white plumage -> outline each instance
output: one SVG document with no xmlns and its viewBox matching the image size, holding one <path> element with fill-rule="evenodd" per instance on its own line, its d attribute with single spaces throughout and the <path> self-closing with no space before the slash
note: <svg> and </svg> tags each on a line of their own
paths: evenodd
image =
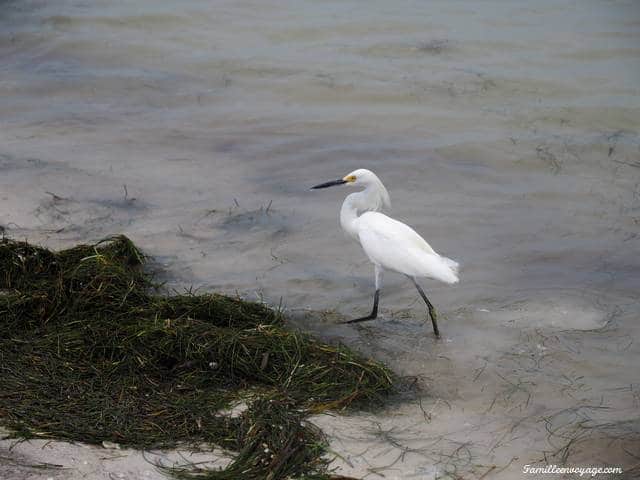
<svg viewBox="0 0 640 480">
<path fill-rule="evenodd" d="M 356 219 L 358 235 L 361 245 L 371 262 L 384 268 L 415 277 L 427 277 L 451 284 L 458 283 L 458 263 L 448 258 L 438 255 L 427 242 L 409 226 L 378 212 L 365 212 Z"/>
<path fill-rule="evenodd" d="M 448 284 L 458 283 L 458 262 L 440 255 L 417 233 L 409 226 L 379 212 L 383 208 L 390 208 L 389 194 L 379 178 L 370 170 L 358 169 L 339 180 L 331 181 L 311 188 L 318 189 L 342 184 L 365 187 L 362 191 L 347 196 L 340 211 L 340 223 L 345 232 L 360 243 L 366 254 L 375 267 L 376 288 L 373 312 L 368 316 L 346 322 L 350 323 L 374 319 L 377 315 L 378 302 L 384 269 L 395 271 L 404 274 L 410 278 L 427 304 L 436 335 L 439 335 L 436 320 L 436 311 L 416 281 L 416 277 L 426 277 L 438 280 Z"/>
</svg>

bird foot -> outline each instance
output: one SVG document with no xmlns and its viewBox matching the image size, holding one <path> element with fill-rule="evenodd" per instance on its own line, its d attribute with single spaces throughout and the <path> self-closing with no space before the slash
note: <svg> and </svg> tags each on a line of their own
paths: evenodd
<svg viewBox="0 0 640 480">
<path fill-rule="evenodd" d="M 438 330 L 437 320 L 438 316 L 436 311 L 435 308 L 429 308 L 429 315 L 431 319 L 432 324 L 435 336 L 440 339 L 439 328 Z"/>
<path fill-rule="evenodd" d="M 368 316 L 354 319 L 346 321 L 338 322 L 341 324 L 347 324 L 356 323 L 373 320 L 377 318 L 377 316 L 374 316 L 370 315 Z"/>
</svg>

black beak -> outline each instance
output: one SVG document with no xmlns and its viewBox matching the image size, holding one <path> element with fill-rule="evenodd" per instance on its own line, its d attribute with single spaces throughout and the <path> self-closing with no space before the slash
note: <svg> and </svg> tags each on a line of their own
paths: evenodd
<svg viewBox="0 0 640 480">
<path fill-rule="evenodd" d="M 327 188 L 332 186 L 341 185 L 347 183 L 345 180 L 342 179 L 331 181 L 324 183 L 311 187 L 312 191 L 314 189 L 320 189 Z"/>
</svg>

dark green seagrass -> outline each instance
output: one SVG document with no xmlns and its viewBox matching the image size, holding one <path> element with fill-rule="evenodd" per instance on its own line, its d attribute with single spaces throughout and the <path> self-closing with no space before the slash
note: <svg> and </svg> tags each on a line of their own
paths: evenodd
<svg viewBox="0 0 640 480">
<path fill-rule="evenodd" d="M 344 347 L 324 344 L 304 334 L 286 329 L 281 314 L 263 305 L 216 294 L 158 295 L 152 276 L 142 269 L 145 257 L 127 237 L 116 236 L 94 245 L 82 245 L 59 252 L 5 238 L 0 243 L 0 423 L 11 431 L 12 437 L 64 439 L 95 443 L 106 441 L 139 448 L 208 444 L 232 451 L 233 461 L 224 469 L 199 470 L 195 465 L 169 471 L 180 478 L 235 479 L 333 478 L 327 470 L 326 443 L 321 431 L 304 421 L 309 414 L 326 410 L 376 404 L 393 389 L 394 378 L 385 366 L 363 358 Z M 240 401 L 249 407 L 235 419 L 220 413 Z"/>
</svg>

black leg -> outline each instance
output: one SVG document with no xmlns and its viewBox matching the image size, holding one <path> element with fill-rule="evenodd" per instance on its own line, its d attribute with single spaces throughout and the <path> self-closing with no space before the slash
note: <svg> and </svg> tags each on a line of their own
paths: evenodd
<svg viewBox="0 0 640 480">
<path fill-rule="evenodd" d="M 351 320 L 342 322 L 339 323 L 346 324 L 355 323 L 372 320 L 377 318 L 378 306 L 380 289 L 376 289 L 374 296 L 374 302 L 373 309 L 370 315 L 364 317 Z"/>
<path fill-rule="evenodd" d="M 415 286 L 428 307 L 429 314 L 431 319 L 434 332 L 435 336 L 439 338 L 439 330 L 437 324 L 437 313 L 435 307 L 431 303 L 427 297 L 423 290 L 417 282 L 414 277 L 409 277 L 412 281 Z"/>
</svg>

